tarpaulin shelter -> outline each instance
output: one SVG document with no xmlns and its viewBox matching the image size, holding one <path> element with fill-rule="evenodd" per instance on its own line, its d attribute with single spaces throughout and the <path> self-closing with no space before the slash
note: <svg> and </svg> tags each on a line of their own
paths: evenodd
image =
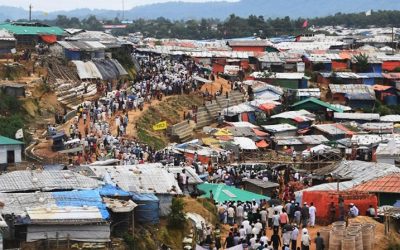
<svg viewBox="0 0 400 250">
<path fill-rule="evenodd" d="M 214 196 L 214 200 L 217 202 L 234 201 L 243 201 L 241 202 L 256 200 L 260 200 L 265 199 L 269 201 L 270 197 L 257 194 L 240 189 L 230 186 L 223 184 L 216 184 L 204 183 L 197 186 L 199 190 L 205 191 L 205 195 L 201 196 L 204 198 L 209 197 L 211 189 Z"/>
<path fill-rule="evenodd" d="M 132 200 L 139 206 L 135 208 L 134 212 L 135 216 L 135 220 L 140 223 L 143 223 L 158 224 L 159 220 L 159 199 L 153 194 L 145 194 L 133 193 L 132 196 Z"/>
<path fill-rule="evenodd" d="M 349 192 L 325 191 L 304 191 L 302 198 L 302 202 L 307 202 L 309 205 L 312 201 L 317 210 L 316 218 L 319 223 L 324 224 L 330 224 L 330 205 L 332 202 L 335 204 L 336 210 L 335 218 L 339 218 L 339 213 L 338 204 L 339 196 L 343 197 L 344 201 L 345 211 L 347 211 L 348 207 L 351 203 L 355 204 L 359 210 L 361 214 L 365 212 L 371 204 L 376 210 L 378 203 L 377 197 L 375 195 L 364 192 L 355 191 Z"/>
</svg>

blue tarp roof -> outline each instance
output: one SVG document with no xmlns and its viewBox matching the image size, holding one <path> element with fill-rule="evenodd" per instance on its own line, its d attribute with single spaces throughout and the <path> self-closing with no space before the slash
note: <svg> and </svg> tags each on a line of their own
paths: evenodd
<svg viewBox="0 0 400 250">
<path fill-rule="evenodd" d="M 56 201 L 57 206 L 64 207 L 70 207 L 72 206 L 77 207 L 81 207 L 85 205 L 87 206 L 98 207 L 102 215 L 103 219 L 109 219 L 109 214 L 106 207 L 101 198 L 98 190 L 87 190 L 83 191 L 78 191 L 56 192 L 52 193 L 53 197 Z"/>
<path fill-rule="evenodd" d="M 107 184 L 98 189 L 98 190 L 101 196 L 115 196 L 126 197 L 130 197 L 131 195 L 131 193 L 129 192 L 127 192 L 118 187 L 114 186 L 110 184 Z"/>
<path fill-rule="evenodd" d="M 393 207 L 400 208 L 400 200 L 398 200 L 394 203 Z"/>
</svg>

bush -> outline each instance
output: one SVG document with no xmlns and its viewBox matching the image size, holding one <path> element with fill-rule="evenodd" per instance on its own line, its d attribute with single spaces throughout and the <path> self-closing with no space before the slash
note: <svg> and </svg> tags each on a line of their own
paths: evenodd
<svg viewBox="0 0 400 250">
<path fill-rule="evenodd" d="M 168 216 L 168 226 L 172 228 L 183 228 L 186 220 L 185 218 L 184 207 L 184 202 L 182 199 L 178 198 L 173 198 L 171 207 L 171 211 L 169 215 Z"/>
<path fill-rule="evenodd" d="M 123 236 L 124 241 L 126 244 L 129 250 L 134 250 L 135 248 L 135 241 L 134 237 L 130 234 L 129 233 L 125 233 Z"/>
<path fill-rule="evenodd" d="M 25 123 L 23 116 L 18 114 L 14 114 L 14 115 L 4 117 L 0 117 L 0 135 L 11 138 L 14 138 L 15 136 L 16 131 L 19 129 L 24 128 L 24 121 Z"/>
</svg>

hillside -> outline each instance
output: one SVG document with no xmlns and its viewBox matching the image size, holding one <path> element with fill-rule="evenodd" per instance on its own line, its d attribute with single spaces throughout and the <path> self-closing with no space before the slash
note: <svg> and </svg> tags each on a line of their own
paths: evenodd
<svg viewBox="0 0 400 250">
<path fill-rule="evenodd" d="M 331 15 L 338 12 L 347 13 L 366 11 L 370 9 L 377 10 L 400 10 L 400 1 L 386 0 L 351 0 L 353 1 L 344 0 L 326 1 L 321 4 L 322 0 L 288 0 L 284 1 L 276 0 L 242 0 L 235 2 L 214 2 L 192 3 L 181 1 L 154 4 L 139 6 L 125 12 L 126 19 L 134 19 L 143 18 L 148 19 L 161 17 L 177 20 L 184 19 L 215 18 L 224 19 L 233 13 L 236 15 L 246 17 L 252 14 L 257 15 L 274 18 L 288 16 L 292 18 L 303 17 L 311 17 Z M 33 11 L 33 18 L 38 19 L 53 19 L 60 15 L 65 15 L 69 17 L 73 17 L 84 18 L 90 15 L 95 15 L 100 18 L 105 18 L 109 19 L 121 16 L 121 11 L 92 9 L 75 9 L 77 10 L 52 12 L 46 14 L 41 11 Z M 28 14 L 27 10 L 20 8 L 5 6 L 0 6 L 0 20 L 27 18 Z"/>
</svg>

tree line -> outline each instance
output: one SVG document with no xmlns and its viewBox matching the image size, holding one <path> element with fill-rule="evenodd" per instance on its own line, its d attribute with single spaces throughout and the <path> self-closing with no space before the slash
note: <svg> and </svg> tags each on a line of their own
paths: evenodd
<svg viewBox="0 0 400 250">
<path fill-rule="evenodd" d="M 304 18 L 291 19 L 290 17 L 276 18 L 275 19 L 252 15 L 246 18 L 231 14 L 226 20 L 212 19 L 188 20 L 170 20 L 162 17 L 155 19 L 139 19 L 135 20 L 124 29 L 116 29 L 112 31 L 115 35 L 126 35 L 129 33 L 140 32 L 147 37 L 166 38 L 193 39 L 216 39 L 242 37 L 253 36 L 255 35 L 263 38 L 284 35 L 297 35 L 310 32 L 305 28 L 303 28 Z M 360 28 L 375 27 L 396 27 L 400 25 L 400 11 L 377 11 L 367 16 L 364 12 L 351 14 L 337 13 L 334 15 L 308 19 L 308 27 L 313 26 L 340 26 Z M 65 28 L 78 28 L 90 30 L 103 30 L 103 24 L 119 24 L 122 22 L 117 18 L 110 20 L 101 20 L 93 16 L 81 20 L 74 17 L 70 18 L 66 16 L 60 15 L 54 20 L 41 20 L 46 24 L 59 26 Z"/>
</svg>

